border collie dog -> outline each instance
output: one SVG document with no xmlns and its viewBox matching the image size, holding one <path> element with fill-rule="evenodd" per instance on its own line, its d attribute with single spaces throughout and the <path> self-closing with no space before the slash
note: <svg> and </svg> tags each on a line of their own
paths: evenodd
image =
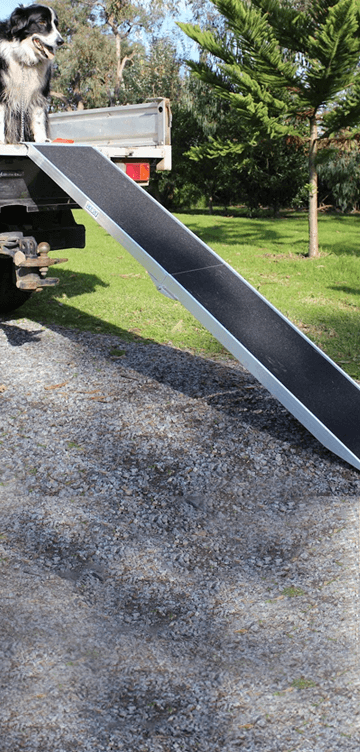
<svg viewBox="0 0 360 752">
<path fill-rule="evenodd" d="M 49 7 L 37 4 L 26 7 L 20 6 L 14 10 L 9 20 L 0 23 L 0 143 L 17 143 L 22 141 L 49 142 L 47 102 L 50 87 L 51 63 L 57 50 L 64 42 L 58 30 L 57 14 Z"/>
</svg>

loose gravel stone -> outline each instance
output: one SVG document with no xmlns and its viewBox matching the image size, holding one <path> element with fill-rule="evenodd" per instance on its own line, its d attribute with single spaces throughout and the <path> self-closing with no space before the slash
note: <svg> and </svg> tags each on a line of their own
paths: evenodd
<svg viewBox="0 0 360 752">
<path fill-rule="evenodd" d="M 0 533 L 1 604 L 0 609 L 0 752 L 130 752 L 193 752 L 358 751 L 360 738 L 358 654 L 357 650 L 358 588 L 359 473 L 323 448 L 295 419 L 234 360 L 210 361 L 165 345 L 121 342 L 120 338 L 44 327 L 25 319 L 0 323 L 0 440 L 1 444 Z"/>
</svg>

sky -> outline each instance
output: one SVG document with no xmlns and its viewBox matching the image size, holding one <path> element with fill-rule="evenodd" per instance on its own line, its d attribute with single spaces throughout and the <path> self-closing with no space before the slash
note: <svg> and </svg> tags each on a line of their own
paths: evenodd
<svg viewBox="0 0 360 752">
<path fill-rule="evenodd" d="M 2 0 L 1 4 L 1 8 L 0 15 L 1 20 L 5 20 L 11 13 L 19 3 L 15 0 Z"/>
</svg>

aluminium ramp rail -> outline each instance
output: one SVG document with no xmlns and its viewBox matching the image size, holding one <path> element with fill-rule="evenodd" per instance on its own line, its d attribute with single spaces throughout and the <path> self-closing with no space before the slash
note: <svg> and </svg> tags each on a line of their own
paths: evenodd
<svg viewBox="0 0 360 752">
<path fill-rule="evenodd" d="M 360 470 L 360 387 L 325 355 L 303 334 L 215 253 L 118 168 L 96 148 L 84 145 L 28 144 L 29 157 L 141 263 L 153 278 L 158 290 L 179 301 L 326 447 Z"/>
</svg>

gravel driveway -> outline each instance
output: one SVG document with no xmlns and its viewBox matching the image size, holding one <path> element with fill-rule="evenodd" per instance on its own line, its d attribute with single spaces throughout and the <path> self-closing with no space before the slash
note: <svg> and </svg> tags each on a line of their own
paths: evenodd
<svg viewBox="0 0 360 752">
<path fill-rule="evenodd" d="M 1 374 L 0 379 L 1 482 L 0 487 L 0 748 L 1 752 L 251 752 L 318 752 L 358 752 L 360 744 L 359 672 L 357 659 L 358 591 L 359 473 L 325 449 L 235 361 L 211 361 L 165 346 L 122 342 L 116 337 L 47 328 L 28 320 L 1 320 L 0 325 Z"/>
</svg>

